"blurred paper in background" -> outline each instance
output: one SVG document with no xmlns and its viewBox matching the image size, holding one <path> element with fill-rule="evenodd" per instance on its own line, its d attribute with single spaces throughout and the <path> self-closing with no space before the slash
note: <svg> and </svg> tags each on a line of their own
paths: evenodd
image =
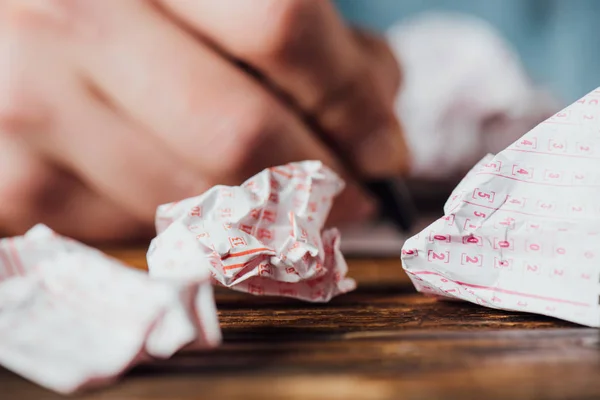
<svg viewBox="0 0 600 400">
<path fill-rule="evenodd" d="M 398 96 L 396 109 L 413 156 L 412 180 L 430 182 L 430 197 L 447 197 L 450 191 L 440 190 L 434 182 L 456 182 L 485 154 L 498 152 L 556 111 L 560 106 L 553 97 L 532 82 L 513 49 L 488 23 L 478 19 L 458 14 L 434 13 L 423 15 L 394 26 L 388 31 L 388 40 L 402 68 L 404 80 Z M 398 255 L 405 237 L 386 224 L 377 223 L 364 228 L 348 228 L 342 232 L 342 251 L 347 255 Z M 428 194 L 426 190 L 419 195 L 427 199 Z"/>
</svg>

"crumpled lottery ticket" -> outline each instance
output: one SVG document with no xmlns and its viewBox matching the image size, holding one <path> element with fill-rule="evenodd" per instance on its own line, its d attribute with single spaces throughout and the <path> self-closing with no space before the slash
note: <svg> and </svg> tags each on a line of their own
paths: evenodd
<svg viewBox="0 0 600 400">
<path fill-rule="evenodd" d="M 128 268 L 98 251 L 58 235 L 42 224 L 30 230 L 25 236 L 0 240 L 0 364 L 9 369 L 45 387 L 61 393 L 70 393 L 84 387 L 106 383 L 137 363 L 151 357 L 169 357 L 184 345 L 193 344 L 199 347 L 214 347 L 220 343 L 221 336 L 209 276 L 186 285 L 175 282 L 153 280 L 143 272 Z"/>
<path fill-rule="evenodd" d="M 323 302 L 355 288 L 355 281 L 346 277 L 347 265 L 339 249 L 340 236 L 336 228 L 322 231 L 335 196 L 342 190 L 344 183 L 337 175 L 318 161 L 305 161 L 267 169 L 248 180 L 238 187 L 216 186 L 200 196 L 158 207 L 156 223 L 158 234 L 151 244 L 148 254 L 149 273 L 155 277 L 191 280 L 209 270 L 220 285 L 257 295 L 270 295 L 291 297 L 314 302 Z"/>
<path fill-rule="evenodd" d="M 403 266 L 419 291 L 468 301 L 489 307 L 542 314 L 594 327 L 600 327 L 600 89 L 598 89 L 542 123 L 497 155 L 485 158 L 459 184 L 445 205 L 444 216 L 405 243 L 402 252 Z"/>
</svg>

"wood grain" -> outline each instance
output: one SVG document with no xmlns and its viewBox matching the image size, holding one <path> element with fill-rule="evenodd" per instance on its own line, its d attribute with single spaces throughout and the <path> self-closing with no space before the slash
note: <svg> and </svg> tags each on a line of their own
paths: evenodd
<svg viewBox="0 0 600 400">
<path fill-rule="evenodd" d="M 184 351 L 172 358 L 137 367 L 114 386 L 75 397 L 85 399 L 409 399 L 600 399 L 600 337 L 598 331 L 545 317 L 492 310 L 461 302 L 443 302 L 415 293 L 398 259 L 350 260 L 350 274 L 360 283 L 357 291 L 337 298 L 325 305 L 313 305 L 287 299 L 256 297 L 219 288 L 216 295 L 224 338 L 223 347 L 204 353 Z M 59 397 L 0 368 L 0 399 L 51 399 Z M 105 249 L 111 254 L 137 268 L 145 268 L 143 248 Z"/>
</svg>

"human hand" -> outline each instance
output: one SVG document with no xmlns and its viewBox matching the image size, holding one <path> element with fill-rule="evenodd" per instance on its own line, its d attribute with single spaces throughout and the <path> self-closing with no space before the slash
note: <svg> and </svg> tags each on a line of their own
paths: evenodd
<svg viewBox="0 0 600 400">
<path fill-rule="evenodd" d="M 380 39 L 346 28 L 329 2 L 320 0 L 262 0 L 256 3 L 243 0 L 128 0 L 1 0 L 0 5 L 0 202 L 0 225 L 17 234 L 42 221 L 63 234 L 90 241 L 132 238 L 150 233 L 156 205 L 196 195 L 217 184 L 237 184 L 266 167 L 307 159 L 319 159 L 342 175 L 349 184 L 333 208 L 332 221 L 367 218 L 374 210 L 373 202 L 348 175 L 334 153 L 324 146 L 302 117 L 308 115 L 352 159 L 365 178 L 395 175 L 407 170 L 408 154 L 392 108 L 399 82 L 398 66 Z"/>
</svg>

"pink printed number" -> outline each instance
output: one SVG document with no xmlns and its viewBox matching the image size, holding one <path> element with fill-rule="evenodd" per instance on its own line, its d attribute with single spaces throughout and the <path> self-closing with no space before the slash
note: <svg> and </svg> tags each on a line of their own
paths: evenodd
<svg viewBox="0 0 600 400">
<path fill-rule="evenodd" d="M 514 241 L 510 240 L 495 238 L 494 241 L 494 249 L 505 249 L 512 250 L 514 249 L 513 242 Z"/>
<path fill-rule="evenodd" d="M 433 243 L 433 242 L 438 241 L 449 243 L 451 242 L 451 237 L 450 235 L 436 234 L 433 232 L 431 232 L 429 236 L 429 241 Z"/>
<path fill-rule="evenodd" d="M 275 203 L 279 203 L 279 197 L 277 193 L 270 193 L 269 197 L 269 201 Z"/>
<path fill-rule="evenodd" d="M 234 197 L 234 194 L 232 189 L 230 188 L 221 188 L 219 192 L 220 197 L 224 198 L 225 197 Z"/>
<path fill-rule="evenodd" d="M 562 180 L 563 174 L 560 172 L 556 171 L 546 170 L 544 176 L 545 181 L 559 182 Z"/>
<path fill-rule="evenodd" d="M 555 250 L 556 254 L 561 255 L 565 255 L 566 253 L 566 249 L 563 247 L 557 247 Z"/>
<path fill-rule="evenodd" d="M 446 221 L 448 226 L 452 226 L 454 224 L 455 216 L 454 214 L 449 214 L 451 215 L 448 215 L 440 218 Z"/>
<path fill-rule="evenodd" d="M 495 192 L 493 191 L 489 191 L 489 192 L 475 188 L 473 192 L 472 198 L 476 200 L 486 200 L 490 203 L 493 203 L 495 196 Z"/>
<path fill-rule="evenodd" d="M 229 237 L 229 241 L 231 245 L 231 246 L 235 247 L 242 246 L 246 246 L 246 240 L 242 237 Z"/>
<path fill-rule="evenodd" d="M 501 269 L 509 270 L 512 269 L 512 259 L 503 259 L 495 258 L 494 261 L 494 268 Z"/>
<path fill-rule="evenodd" d="M 524 207 L 525 203 L 526 203 L 526 199 L 522 197 L 515 197 L 508 195 L 506 197 L 506 203 L 516 207 Z"/>
<path fill-rule="evenodd" d="M 464 265 L 472 265 L 480 267 L 482 266 L 483 258 L 484 257 L 480 254 L 474 255 L 470 255 L 466 253 L 462 253 L 461 258 L 461 264 Z"/>
<path fill-rule="evenodd" d="M 466 245 L 476 245 L 481 247 L 483 244 L 482 238 L 480 236 L 470 235 L 462 238 L 462 243 Z"/>
<path fill-rule="evenodd" d="M 533 176 L 533 168 L 524 167 L 519 165 L 515 164 L 512 169 L 512 175 L 519 178 L 520 179 L 531 179 Z"/>
<path fill-rule="evenodd" d="M 259 219 L 261 214 L 261 210 L 259 209 L 252 209 L 250 212 L 250 214 L 251 218 L 255 219 Z"/>
<path fill-rule="evenodd" d="M 417 256 L 418 254 L 418 250 L 416 249 L 410 249 L 404 250 L 403 248 L 402 253 L 402 255 L 407 256 Z"/>
<path fill-rule="evenodd" d="M 578 153 L 587 155 L 588 154 L 593 154 L 593 147 L 586 143 L 578 143 L 577 142 L 576 149 Z"/>
<path fill-rule="evenodd" d="M 259 267 L 259 276 L 271 275 L 271 269 L 269 265 L 267 264 L 260 264 Z"/>
<path fill-rule="evenodd" d="M 515 227 L 515 219 L 511 217 L 507 217 L 507 218 L 500 220 L 495 223 L 495 227 L 499 229 L 514 229 Z"/>
<path fill-rule="evenodd" d="M 556 113 L 554 117 L 562 119 L 566 119 L 570 116 L 570 112 L 568 111 L 562 111 L 560 112 Z"/>
<path fill-rule="evenodd" d="M 528 138 L 523 138 L 516 142 L 515 145 L 517 148 L 532 149 L 536 149 L 537 147 L 537 138 L 533 137 L 526 137 Z"/>
<path fill-rule="evenodd" d="M 575 213 L 580 213 L 584 210 L 582 206 L 578 205 L 575 205 L 571 206 L 571 211 Z"/>
<path fill-rule="evenodd" d="M 539 206 L 537 207 L 544 211 L 553 211 L 555 207 L 556 206 L 552 203 L 548 202 L 539 201 L 537 205 Z"/>
<path fill-rule="evenodd" d="M 541 251 L 542 248 L 541 245 L 535 242 L 526 242 L 526 251 L 531 252 L 537 252 Z"/>
<path fill-rule="evenodd" d="M 259 240 L 271 240 L 273 237 L 273 233 L 271 230 L 264 228 L 262 228 L 258 230 L 258 235 L 257 235 Z"/>
<path fill-rule="evenodd" d="M 475 230 L 477 229 L 482 225 L 478 222 L 472 222 L 468 217 L 465 221 L 464 228 L 466 230 Z"/>
<path fill-rule="evenodd" d="M 581 273 L 580 278 L 584 280 L 591 280 L 591 274 L 587 273 Z"/>
<path fill-rule="evenodd" d="M 548 145 L 548 150 L 552 152 L 565 152 L 567 147 L 565 143 L 563 141 L 559 141 L 554 139 L 550 139 Z"/>
<path fill-rule="evenodd" d="M 274 211 L 264 210 L 262 216 L 262 218 L 266 221 L 274 223 L 276 222 L 276 214 Z"/>
<path fill-rule="evenodd" d="M 279 183 L 275 178 L 271 177 L 270 182 L 270 188 L 274 190 L 278 190 L 280 188 L 280 184 Z"/>
<path fill-rule="evenodd" d="M 437 262 L 441 261 L 444 263 L 448 263 L 450 258 L 450 254 L 449 251 L 445 251 L 437 252 L 433 250 L 429 250 L 428 253 L 428 262 Z"/>
<path fill-rule="evenodd" d="M 587 175 L 581 172 L 575 172 L 577 173 L 573 173 L 572 179 L 572 183 L 575 184 L 581 184 L 585 183 L 586 176 Z"/>
<path fill-rule="evenodd" d="M 493 171 L 496 172 L 500 172 L 501 170 L 502 162 L 500 161 L 492 161 L 494 162 L 487 163 L 482 166 L 487 170 Z"/>
<path fill-rule="evenodd" d="M 241 224 L 238 228 L 248 234 L 252 234 L 253 226 L 245 224 Z"/>
<path fill-rule="evenodd" d="M 556 268 L 554 268 L 553 271 L 552 276 L 557 277 L 563 277 L 564 275 L 564 269 Z"/>
<path fill-rule="evenodd" d="M 242 185 L 244 187 L 250 189 L 254 189 L 255 191 L 258 187 L 257 182 L 253 180 L 249 181 L 248 181 Z"/>
<path fill-rule="evenodd" d="M 192 208 L 190 211 L 189 215 L 193 217 L 202 217 L 202 211 L 201 207 L 197 206 L 196 207 L 192 207 Z"/>
</svg>

